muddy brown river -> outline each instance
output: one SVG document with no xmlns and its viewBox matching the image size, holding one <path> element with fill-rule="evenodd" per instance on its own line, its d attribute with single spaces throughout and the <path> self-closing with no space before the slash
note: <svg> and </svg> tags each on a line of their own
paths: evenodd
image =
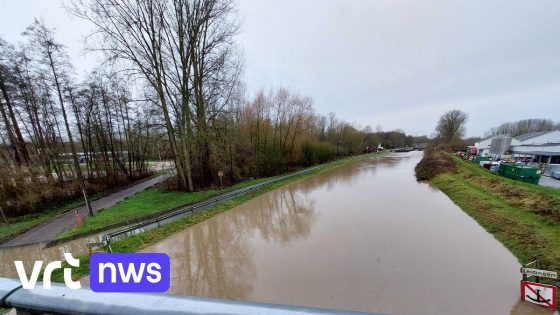
<svg viewBox="0 0 560 315">
<path fill-rule="evenodd" d="M 276 303 L 399 314 L 551 314 L 536 307 L 519 302 L 520 265 L 512 254 L 441 192 L 427 184 L 416 182 L 413 169 L 421 157 L 422 152 L 410 152 L 369 159 L 322 173 L 265 194 L 145 249 L 144 252 L 165 252 L 171 257 L 172 265 L 171 293 Z"/>
<path fill-rule="evenodd" d="M 330 170 L 265 194 L 148 247 L 143 252 L 165 252 L 170 256 L 172 277 L 170 293 L 275 303 L 397 314 L 552 314 L 538 307 L 519 302 L 520 265 L 514 256 L 440 191 L 427 184 L 416 182 L 413 169 L 421 157 L 421 152 L 390 154 Z M 36 246 L 0 250 L 0 275 L 14 275 L 12 264 L 14 258 L 32 260 L 36 258 L 59 259 L 63 251 L 83 251 L 86 240 L 81 240 L 46 250 Z"/>
</svg>

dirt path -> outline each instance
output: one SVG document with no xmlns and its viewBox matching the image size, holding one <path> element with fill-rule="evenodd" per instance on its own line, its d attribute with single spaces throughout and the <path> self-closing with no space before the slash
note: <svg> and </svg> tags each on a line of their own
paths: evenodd
<svg viewBox="0 0 560 315">
<path fill-rule="evenodd" d="M 0 244 L 0 247 L 7 247 L 23 245 L 37 243 L 56 239 L 57 235 L 75 226 L 76 223 L 73 211 L 69 211 L 52 218 L 36 227 L 10 240 Z M 110 207 L 121 201 L 158 183 L 166 179 L 170 175 L 166 174 L 142 182 L 129 187 L 91 202 L 92 210 L 95 213 L 102 209 Z M 87 208 L 83 206 L 78 208 L 80 215 L 84 218 L 88 216 Z"/>
</svg>

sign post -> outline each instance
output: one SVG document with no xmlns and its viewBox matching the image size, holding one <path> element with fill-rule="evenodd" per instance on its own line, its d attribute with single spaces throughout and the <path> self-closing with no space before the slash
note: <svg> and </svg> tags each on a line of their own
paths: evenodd
<svg viewBox="0 0 560 315">
<path fill-rule="evenodd" d="M 556 285 L 551 285 L 540 283 L 540 278 L 558 279 L 558 274 L 556 271 L 540 270 L 540 259 L 538 258 L 534 261 L 523 266 L 520 270 L 523 276 L 523 280 L 521 282 L 521 300 L 542 306 L 551 310 L 556 310 L 557 306 L 557 289 Z M 535 282 L 526 281 L 533 276 L 535 277 Z M 529 266 L 533 267 L 535 268 L 529 268 Z"/>
<path fill-rule="evenodd" d="M 539 269 L 527 268 L 523 267 L 522 269 L 521 267 L 521 273 L 525 275 L 532 276 L 549 278 L 553 279 L 557 279 L 558 277 L 558 273 L 554 271 L 541 270 Z"/>
<path fill-rule="evenodd" d="M 222 178 L 224 174 L 222 170 L 221 169 L 218 173 L 218 174 L 220 181 L 220 189 L 224 189 L 223 188 Z"/>
<path fill-rule="evenodd" d="M 557 306 L 557 300 L 556 298 L 557 290 L 556 286 L 548 285 L 526 281 L 521 281 L 521 299 L 528 302 L 542 306 L 551 310 L 556 310 Z"/>
</svg>

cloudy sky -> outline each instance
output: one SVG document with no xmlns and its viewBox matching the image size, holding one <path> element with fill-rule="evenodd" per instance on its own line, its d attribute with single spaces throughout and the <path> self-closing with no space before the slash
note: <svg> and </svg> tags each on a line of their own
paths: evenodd
<svg viewBox="0 0 560 315">
<path fill-rule="evenodd" d="M 285 86 L 314 98 L 316 110 L 322 113 L 334 112 L 343 119 L 362 125 L 380 126 L 385 130 L 400 128 L 411 134 L 430 134 L 439 116 L 449 109 L 461 109 L 469 114 L 467 135 L 482 135 L 486 130 L 503 122 L 529 118 L 548 118 L 560 122 L 560 0 L 523 1 L 499 0 L 440 1 L 364 0 L 240 0 L 239 14 L 244 23 L 239 41 L 246 58 L 245 80 L 250 94 L 262 88 Z M 82 55 L 82 39 L 91 27 L 85 22 L 67 15 L 59 1 L 48 0 L 0 1 L 0 36 L 12 42 L 20 41 L 20 34 L 35 17 L 42 17 L 47 24 L 56 27 L 58 37 L 67 47 L 79 73 L 83 73 L 97 62 L 95 57 Z"/>
</svg>

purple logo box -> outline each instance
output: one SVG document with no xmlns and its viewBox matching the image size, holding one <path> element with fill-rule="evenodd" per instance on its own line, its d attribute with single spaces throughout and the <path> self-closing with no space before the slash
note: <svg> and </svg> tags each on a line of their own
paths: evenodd
<svg viewBox="0 0 560 315">
<path fill-rule="evenodd" d="M 170 286 L 170 259 L 168 255 L 164 253 L 96 253 L 91 256 L 90 263 L 90 288 L 96 292 L 166 292 Z"/>
</svg>

